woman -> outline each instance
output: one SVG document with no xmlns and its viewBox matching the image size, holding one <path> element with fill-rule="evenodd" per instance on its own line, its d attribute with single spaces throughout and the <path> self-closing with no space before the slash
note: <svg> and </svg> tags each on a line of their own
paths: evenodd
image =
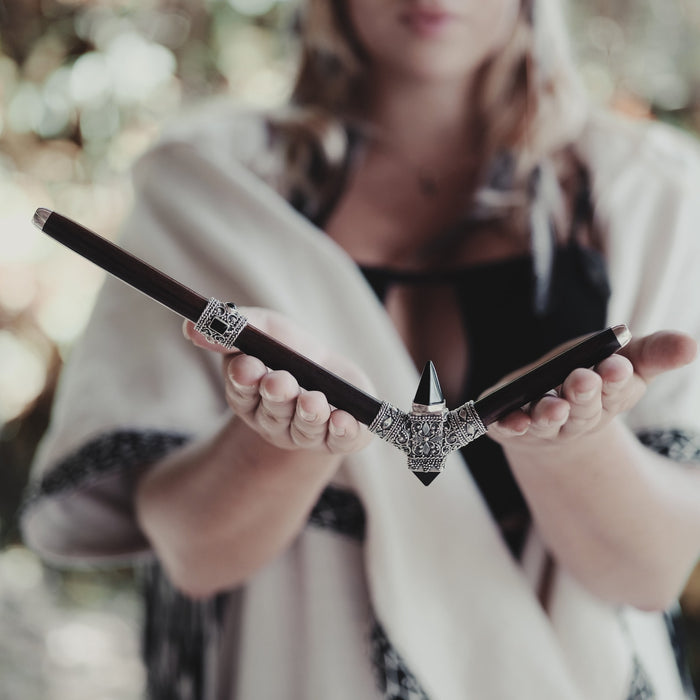
<svg viewBox="0 0 700 700">
<path fill-rule="evenodd" d="M 350 415 L 330 407 L 321 393 L 301 391 L 293 378 L 241 353 L 219 359 L 189 324 L 178 342 L 173 317 L 117 282 L 107 281 L 88 331 L 65 374 L 54 420 L 37 462 L 34 498 L 23 518 L 29 544 L 58 562 L 145 560 L 147 609 L 146 650 L 152 697 L 273 698 L 686 698 L 662 614 L 675 601 L 700 550 L 699 474 L 678 461 L 697 460 L 700 371 L 693 363 L 700 313 L 688 303 L 697 287 L 699 206 L 691 195 L 700 174 L 696 148 L 661 128 L 630 125 L 588 111 L 571 68 L 554 0 L 475 2 L 310 0 L 302 20 L 302 63 L 290 111 L 268 115 L 217 112 L 174 131 L 136 167 L 137 200 L 125 245 L 192 287 L 244 305 L 251 322 L 396 405 L 406 405 L 417 382 L 416 366 L 434 359 L 451 407 L 560 344 L 612 322 L 628 322 L 636 337 L 625 354 L 570 374 L 557 393 L 507 417 L 464 451 L 427 490 L 406 473 L 402 454 L 374 439 Z"/>
</svg>

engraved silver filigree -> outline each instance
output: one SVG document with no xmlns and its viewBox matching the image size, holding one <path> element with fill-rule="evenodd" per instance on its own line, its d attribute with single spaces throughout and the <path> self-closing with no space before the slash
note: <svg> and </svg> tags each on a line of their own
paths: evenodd
<svg viewBox="0 0 700 700">
<path fill-rule="evenodd" d="M 409 453 L 410 423 L 410 416 L 404 412 L 387 402 L 383 402 L 379 411 L 370 425 L 368 426 L 370 431 L 382 439 L 388 442 L 404 452 Z"/>
<path fill-rule="evenodd" d="M 212 297 L 205 308 L 195 325 L 195 330 L 203 334 L 210 340 L 229 350 L 234 349 L 236 340 L 249 321 L 236 310 L 236 306 L 231 302 L 224 303 Z"/>
<path fill-rule="evenodd" d="M 477 412 L 473 401 L 470 401 L 455 409 L 449 412 L 446 417 L 445 440 L 450 452 L 462 447 L 488 432 Z"/>
<path fill-rule="evenodd" d="M 385 402 L 369 427 L 370 431 L 407 454 L 409 470 L 420 472 L 444 471 L 447 456 L 452 452 L 466 445 L 486 433 L 486 428 L 475 410 L 474 402 L 470 401 L 452 411 L 427 412 L 419 410 L 415 410 L 408 414 Z"/>
<path fill-rule="evenodd" d="M 409 415 L 409 429 L 410 435 L 408 464 L 409 470 L 421 472 L 443 471 L 446 457 L 444 435 L 446 411 L 443 410 L 439 412 L 427 413 L 423 411 L 412 411 Z"/>
</svg>

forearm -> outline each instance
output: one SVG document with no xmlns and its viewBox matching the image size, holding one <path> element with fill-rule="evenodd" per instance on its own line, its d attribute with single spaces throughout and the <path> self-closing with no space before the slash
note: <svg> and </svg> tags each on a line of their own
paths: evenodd
<svg viewBox="0 0 700 700">
<path fill-rule="evenodd" d="M 244 581 L 284 548 L 302 528 L 313 505 L 339 465 L 340 456 L 315 451 L 282 449 L 271 445 L 241 421 L 234 418 L 210 439 L 193 444 L 160 462 L 140 479 L 136 494 L 136 509 L 139 522 L 176 586 L 191 596 L 205 596 Z"/>
<path fill-rule="evenodd" d="M 665 607 L 678 595 L 700 551 L 700 512 L 696 505 L 700 496 L 700 473 L 659 456 L 642 446 L 620 422 L 614 420 L 596 434 L 566 443 L 538 447 L 512 445 L 506 446 L 506 453 L 544 539 L 560 563 L 573 574 L 591 591 L 605 599 L 632 604 L 645 609 Z"/>
</svg>

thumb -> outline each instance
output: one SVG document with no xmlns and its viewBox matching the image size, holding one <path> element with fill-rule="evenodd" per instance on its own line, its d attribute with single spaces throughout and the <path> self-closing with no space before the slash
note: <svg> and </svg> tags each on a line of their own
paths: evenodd
<svg viewBox="0 0 700 700">
<path fill-rule="evenodd" d="M 618 353 L 630 359 L 636 373 L 647 383 L 661 373 L 687 365 L 695 359 L 698 351 L 698 344 L 690 335 L 673 331 L 661 331 L 633 340 Z"/>
</svg>

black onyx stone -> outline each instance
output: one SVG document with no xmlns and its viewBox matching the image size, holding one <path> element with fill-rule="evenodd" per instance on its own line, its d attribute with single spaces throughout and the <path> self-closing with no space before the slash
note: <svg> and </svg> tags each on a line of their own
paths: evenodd
<svg viewBox="0 0 700 700">
<path fill-rule="evenodd" d="M 437 375 L 435 368 L 432 362 L 428 361 L 425 366 L 421 376 L 418 388 L 415 396 L 413 402 L 420 405 L 429 406 L 443 403 L 444 398 Z"/>
<path fill-rule="evenodd" d="M 223 334 L 228 331 L 229 327 L 227 323 L 218 318 L 213 318 L 209 325 L 212 331 L 217 332 L 215 333 Z"/>
<path fill-rule="evenodd" d="M 430 485 L 431 482 L 441 473 L 438 471 L 432 471 L 428 472 L 413 472 L 420 481 L 426 486 Z"/>
</svg>

